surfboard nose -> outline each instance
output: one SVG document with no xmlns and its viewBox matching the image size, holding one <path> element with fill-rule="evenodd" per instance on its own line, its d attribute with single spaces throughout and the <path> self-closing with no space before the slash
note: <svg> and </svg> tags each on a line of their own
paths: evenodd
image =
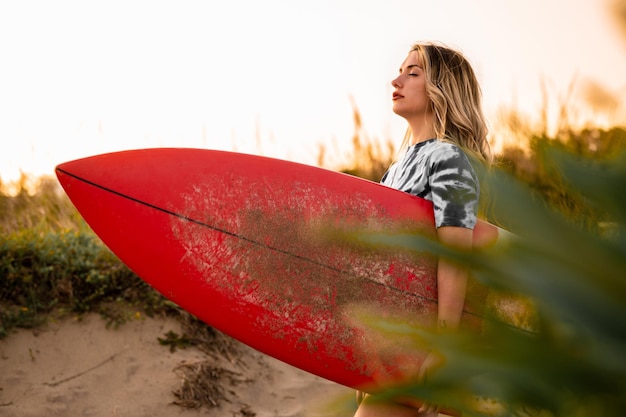
<svg viewBox="0 0 626 417">
<path fill-rule="evenodd" d="M 75 193 L 74 189 L 77 182 L 83 181 L 81 178 L 89 173 L 85 168 L 88 164 L 87 158 L 83 158 L 81 159 L 69 161 L 58 164 L 55 168 L 55 174 L 57 179 L 67 195 L 74 204 Z"/>
<path fill-rule="evenodd" d="M 68 161 L 58 164 L 55 168 L 55 173 L 58 180 L 70 198 L 73 198 L 72 184 L 78 181 L 88 184 L 99 184 L 106 176 L 107 171 L 115 178 L 115 170 L 111 170 L 111 167 L 119 164 L 116 160 L 120 158 L 114 154 L 102 154 Z M 109 178 L 109 181 L 115 181 L 114 178 Z"/>
<path fill-rule="evenodd" d="M 96 181 L 100 178 L 109 178 L 114 182 L 116 176 L 126 176 L 125 167 L 132 167 L 132 162 L 135 151 L 125 151 L 121 152 L 109 153 L 95 155 L 59 163 L 55 168 L 55 172 L 59 181 L 63 184 L 70 177 L 87 181 Z"/>
<path fill-rule="evenodd" d="M 84 159 L 90 159 L 88 158 L 84 158 L 80 159 L 74 160 L 64 162 L 59 164 L 55 168 L 55 174 L 62 186 L 65 186 L 72 177 L 78 176 L 81 171 L 81 166 L 85 165 Z"/>
</svg>

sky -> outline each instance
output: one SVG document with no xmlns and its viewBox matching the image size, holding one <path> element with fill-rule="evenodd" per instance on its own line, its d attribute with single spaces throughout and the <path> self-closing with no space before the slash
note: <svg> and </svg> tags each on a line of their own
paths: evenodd
<svg viewBox="0 0 626 417">
<path fill-rule="evenodd" d="M 391 83 L 412 44 L 417 41 L 434 40 L 461 50 L 473 64 L 482 85 L 486 115 L 492 120 L 504 105 L 535 115 L 543 107 L 542 84 L 554 107 L 567 96 L 568 87 L 594 83 L 624 103 L 626 93 L 626 46 L 608 11 L 609 0 L 379 0 L 234 0 L 230 1 L 196 0 L 18 1 L 0 0 L 0 178 L 4 183 L 15 180 L 21 171 L 33 175 L 51 175 L 57 163 L 105 152 L 148 147 L 193 147 L 245 152 L 315 164 L 321 143 L 337 162 L 350 153 L 353 130 L 353 104 L 359 108 L 367 136 L 375 140 L 400 142 L 407 125 L 391 112 Z M 623 104 L 609 112 L 613 122 L 626 114 Z"/>
</svg>

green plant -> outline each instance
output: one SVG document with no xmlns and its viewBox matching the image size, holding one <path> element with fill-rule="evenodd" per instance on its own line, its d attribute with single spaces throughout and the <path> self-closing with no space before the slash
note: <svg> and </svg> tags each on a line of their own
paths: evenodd
<svg viewBox="0 0 626 417">
<path fill-rule="evenodd" d="M 179 336 L 175 331 L 170 330 L 169 332 L 165 333 L 165 337 L 161 338 L 157 338 L 160 345 L 165 346 L 169 346 L 169 349 L 172 353 L 176 351 L 176 349 L 184 349 L 193 345 L 192 341 L 184 334 Z"/>
<path fill-rule="evenodd" d="M 81 314 L 92 311 L 99 312 L 113 323 L 119 324 L 122 317 L 110 310 L 110 303 L 121 302 L 138 305 L 149 314 L 155 311 L 166 311 L 172 305 L 137 277 L 106 248 L 93 233 L 70 230 L 57 233 L 27 229 L 0 237 L 0 285 L 0 329 L 0 336 L 5 335 L 12 326 L 32 327 L 41 323 L 41 317 L 55 309 Z"/>
<path fill-rule="evenodd" d="M 526 184 L 543 200 L 557 211 L 567 218 L 580 224 L 587 228 L 596 229 L 605 222 L 607 213 L 595 207 L 590 207 L 587 200 L 577 189 L 569 187 L 562 177 L 559 167 L 553 157 L 554 150 L 561 150 L 588 161 L 602 162 L 613 159 L 626 148 L 626 129 L 619 127 L 614 127 L 608 130 L 587 128 L 580 131 L 575 131 L 569 128 L 562 131 L 554 139 L 543 134 L 529 133 L 528 144 L 521 144 L 522 147 L 506 147 L 498 157 L 499 165 L 503 170 L 511 174 L 517 179 Z M 519 128 L 523 131 L 531 132 L 531 128 Z"/>
</svg>

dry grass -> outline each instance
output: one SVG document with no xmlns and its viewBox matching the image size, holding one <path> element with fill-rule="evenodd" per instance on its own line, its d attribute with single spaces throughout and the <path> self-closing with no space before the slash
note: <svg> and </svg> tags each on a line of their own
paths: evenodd
<svg viewBox="0 0 626 417">
<path fill-rule="evenodd" d="M 83 231 L 89 230 L 85 223 L 55 179 L 50 177 L 33 178 L 23 174 L 18 182 L 9 184 L 0 184 L 0 231 L 5 235 L 26 230 L 37 230 L 42 233 L 72 230 Z"/>
<path fill-rule="evenodd" d="M 249 383 L 253 381 L 242 378 L 242 374 L 228 370 L 220 366 L 211 365 L 211 361 L 200 361 L 193 363 L 183 363 L 176 367 L 175 371 L 181 379 L 181 386 L 173 392 L 177 399 L 174 404 L 187 408 L 198 408 L 203 407 L 212 408 L 219 407 L 222 402 L 231 402 L 232 393 L 229 393 L 225 386 L 235 386 L 244 383 Z"/>
<path fill-rule="evenodd" d="M 245 368 L 244 355 L 240 343 L 209 326 L 187 313 L 181 311 L 178 319 L 182 322 L 184 334 L 179 338 L 185 340 L 186 344 L 196 347 L 207 355 L 206 359 L 192 363 L 182 363 L 176 367 L 175 372 L 180 378 L 180 386 L 173 392 L 176 398 L 174 404 L 187 408 L 215 408 L 226 402 L 232 403 L 237 394 L 229 388 L 253 382 L 235 370 Z M 240 412 L 243 417 L 251 417 L 255 415 L 247 404 L 242 404 Z"/>
</svg>

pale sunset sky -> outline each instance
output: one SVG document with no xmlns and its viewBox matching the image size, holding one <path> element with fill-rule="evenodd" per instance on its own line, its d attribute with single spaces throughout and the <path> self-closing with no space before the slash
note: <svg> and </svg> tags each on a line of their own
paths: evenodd
<svg viewBox="0 0 626 417">
<path fill-rule="evenodd" d="M 492 120 L 501 106 L 511 106 L 535 116 L 542 107 L 541 82 L 555 103 L 567 95 L 568 87 L 574 82 L 574 102 L 584 96 L 584 87 L 590 80 L 610 92 L 619 104 L 600 108 L 600 119 L 612 123 L 626 120 L 626 43 L 611 18 L 608 0 L 238 0 L 230 1 L 194 0 L 20 1 L 0 0 L 0 179 L 5 183 L 18 177 L 20 171 L 35 175 L 52 175 L 55 164 L 108 151 L 164 146 L 209 148 L 246 152 L 315 164 L 322 142 L 340 161 L 342 153 L 349 154 L 353 129 L 352 100 L 360 110 L 366 133 L 372 138 L 401 141 L 406 124 L 391 112 L 391 82 L 414 41 L 435 40 L 463 51 L 473 64 L 482 85 L 487 116 Z"/>
</svg>

